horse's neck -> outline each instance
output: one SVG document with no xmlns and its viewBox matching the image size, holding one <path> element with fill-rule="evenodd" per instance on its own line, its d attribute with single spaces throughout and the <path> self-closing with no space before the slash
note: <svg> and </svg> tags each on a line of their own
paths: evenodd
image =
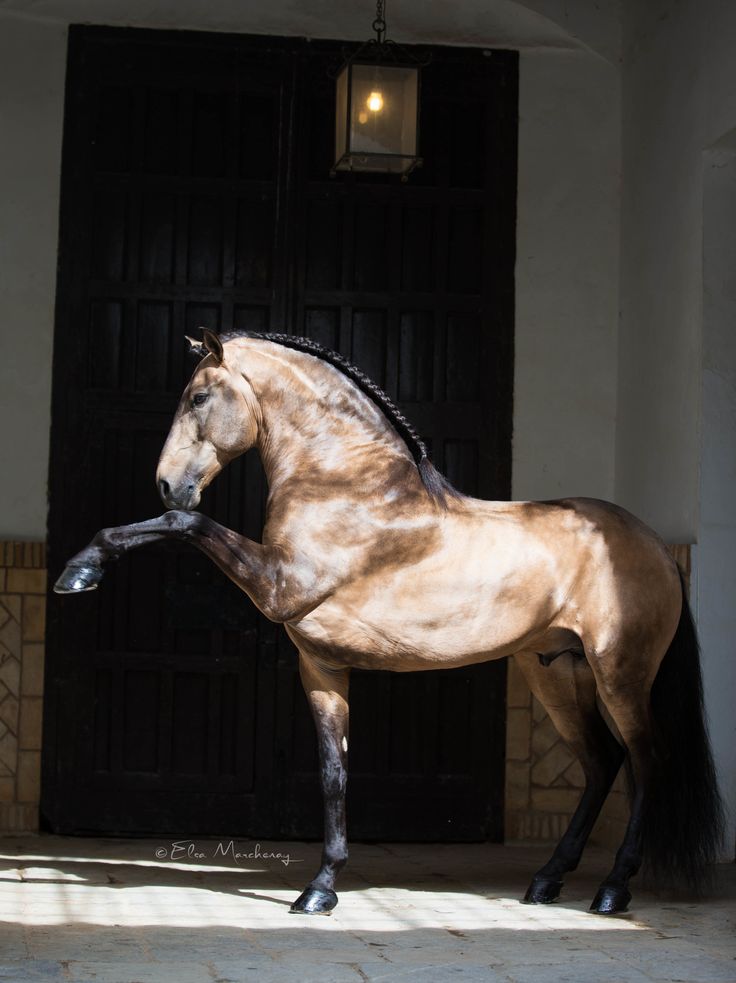
<svg viewBox="0 0 736 983">
<path fill-rule="evenodd" d="M 364 496 L 375 489 L 385 489 L 394 481 L 398 492 L 414 493 L 421 482 L 409 450 L 381 410 L 350 380 L 336 368 L 314 357 L 273 343 L 258 349 L 254 358 L 248 354 L 249 378 L 258 398 L 262 418 L 259 436 L 259 448 L 272 496 L 286 486 L 292 495 L 297 488 L 310 497 L 317 489 L 327 498 L 332 490 L 344 496 L 349 488 Z"/>
</svg>

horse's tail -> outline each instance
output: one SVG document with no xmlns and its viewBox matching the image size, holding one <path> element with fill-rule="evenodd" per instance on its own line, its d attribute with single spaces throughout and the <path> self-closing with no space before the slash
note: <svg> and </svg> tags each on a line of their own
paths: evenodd
<svg viewBox="0 0 736 983">
<path fill-rule="evenodd" d="M 655 735 L 655 750 L 651 781 L 646 792 L 642 828 L 642 843 L 646 880 L 656 889 L 700 894 L 708 883 L 710 866 L 717 860 L 724 833 L 724 809 L 719 792 L 704 712 L 699 646 L 696 631 L 681 574 L 682 592 L 682 611 L 675 635 L 660 667 L 651 692 L 651 701 Z"/>
</svg>

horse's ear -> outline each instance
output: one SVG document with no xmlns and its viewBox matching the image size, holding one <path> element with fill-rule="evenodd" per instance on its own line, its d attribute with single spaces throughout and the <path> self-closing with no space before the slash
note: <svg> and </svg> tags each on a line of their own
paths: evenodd
<svg viewBox="0 0 736 983">
<path fill-rule="evenodd" d="M 203 328 L 203 342 L 208 352 L 214 356 L 219 365 L 222 363 L 224 356 L 223 346 L 218 336 L 212 331 Z"/>
<path fill-rule="evenodd" d="M 189 343 L 189 353 L 198 357 L 203 358 L 207 353 L 204 343 L 187 335 L 184 336 Z"/>
</svg>

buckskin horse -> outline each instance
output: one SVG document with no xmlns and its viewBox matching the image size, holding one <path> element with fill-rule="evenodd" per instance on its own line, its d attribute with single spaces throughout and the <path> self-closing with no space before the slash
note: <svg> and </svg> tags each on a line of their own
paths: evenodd
<svg viewBox="0 0 736 983">
<path fill-rule="evenodd" d="M 549 904 L 559 896 L 564 875 L 576 868 L 591 829 L 624 759 L 631 779 L 631 813 L 624 839 L 590 909 L 599 913 L 621 913 L 630 902 L 629 880 L 645 862 L 655 885 L 697 889 L 717 855 L 722 826 L 722 809 L 704 720 L 698 644 L 681 577 L 662 540 L 640 521 L 614 504 L 583 498 L 544 502 L 483 501 L 461 494 L 430 464 L 424 444 L 388 396 L 347 360 L 307 339 L 278 334 L 232 333 L 219 336 L 205 330 L 202 342 L 188 339 L 201 359 L 181 399 L 158 464 L 156 483 L 168 512 L 156 519 L 100 531 L 87 547 L 70 560 L 54 589 L 65 594 L 96 588 L 106 563 L 135 547 L 169 538 L 198 546 L 272 621 L 282 623 L 298 651 L 300 674 L 316 726 L 324 807 L 324 842 L 320 870 L 290 908 L 298 913 L 329 913 L 337 903 L 334 880 L 347 859 L 345 807 L 348 748 L 348 682 L 351 668 L 413 671 L 461 666 L 512 656 L 584 770 L 586 785 L 579 806 L 549 861 L 533 877 L 524 901 Z M 261 543 L 250 540 L 195 512 L 202 491 L 228 463 L 254 446 L 260 453 L 270 489 Z"/>
</svg>

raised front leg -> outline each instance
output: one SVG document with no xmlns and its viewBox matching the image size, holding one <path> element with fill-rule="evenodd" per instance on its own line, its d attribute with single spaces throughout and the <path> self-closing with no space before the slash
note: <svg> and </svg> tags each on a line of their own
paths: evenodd
<svg viewBox="0 0 736 983">
<path fill-rule="evenodd" d="M 330 669 L 317 665 L 314 660 L 300 652 L 300 674 L 317 729 L 320 766 L 320 776 L 324 805 L 324 840 L 320 869 L 291 907 L 290 912 L 308 914 L 330 914 L 338 902 L 334 887 L 336 877 L 348 858 L 346 826 L 345 797 L 347 780 L 348 700 L 349 669 Z"/>
<path fill-rule="evenodd" d="M 102 579 L 105 564 L 120 557 L 129 550 L 166 539 L 185 541 L 197 547 L 216 563 L 225 574 L 246 592 L 260 610 L 273 621 L 285 622 L 302 608 L 314 606 L 314 598 L 300 589 L 298 578 L 291 575 L 289 561 L 278 548 L 265 546 L 239 535 L 198 512 L 184 511 L 170 511 L 157 518 L 129 525 L 104 529 L 97 533 L 91 543 L 70 560 L 54 586 L 55 593 L 76 593 L 95 589 Z"/>
</svg>

